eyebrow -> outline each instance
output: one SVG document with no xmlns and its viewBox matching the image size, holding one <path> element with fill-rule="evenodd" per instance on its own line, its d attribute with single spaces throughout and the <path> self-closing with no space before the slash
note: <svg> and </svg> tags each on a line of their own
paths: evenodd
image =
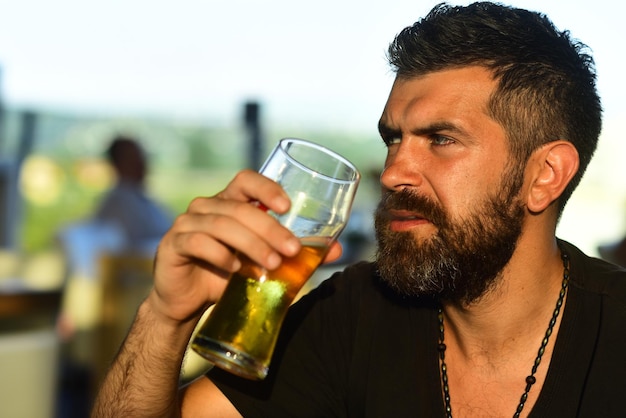
<svg viewBox="0 0 626 418">
<path fill-rule="evenodd" d="M 439 122 L 435 122 L 425 126 L 413 129 L 411 129 L 410 133 L 417 136 L 422 136 L 432 134 L 443 131 L 448 131 L 458 133 L 464 133 L 464 131 L 454 124 L 446 121 Z M 402 132 L 400 129 L 391 127 L 381 120 L 378 122 L 378 129 L 382 138 L 392 138 L 401 136 Z"/>
<path fill-rule="evenodd" d="M 381 118 L 378 124 L 378 130 L 380 135 L 383 139 L 397 137 L 401 135 L 401 131 L 398 129 L 391 128 L 390 126 L 384 123 Z"/>
</svg>

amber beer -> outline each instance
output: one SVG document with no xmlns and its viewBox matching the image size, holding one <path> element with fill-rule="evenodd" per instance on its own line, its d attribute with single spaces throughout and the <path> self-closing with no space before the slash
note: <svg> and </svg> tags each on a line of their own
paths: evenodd
<svg viewBox="0 0 626 418">
<path fill-rule="evenodd" d="M 298 256 L 283 260 L 281 267 L 269 272 L 242 256 L 243 268 L 232 276 L 222 297 L 214 306 L 206 321 L 195 334 L 191 346 L 198 353 L 219 367 L 244 377 L 254 379 L 262 379 L 266 376 L 279 331 L 289 306 L 298 292 L 325 256 L 331 243 L 336 239 L 346 225 L 361 175 L 354 165 L 340 155 L 318 144 L 295 138 L 285 138 L 280 140 L 258 172 L 280 185 L 291 201 L 290 209 L 285 213 L 267 212 L 302 241 L 303 248 Z M 259 202 L 253 202 L 259 209 L 268 210 Z"/>
<path fill-rule="evenodd" d="M 263 379 L 266 375 L 277 338 L 279 329 L 290 305 L 299 291 L 326 255 L 330 239 L 316 238 L 302 240 L 302 250 L 294 257 L 285 259 L 277 269 L 268 271 L 242 256 L 242 269 L 233 274 L 221 299 L 197 334 L 192 346 L 197 352 L 220 367 L 247 378 Z M 222 350 L 212 350 L 218 346 Z"/>
</svg>

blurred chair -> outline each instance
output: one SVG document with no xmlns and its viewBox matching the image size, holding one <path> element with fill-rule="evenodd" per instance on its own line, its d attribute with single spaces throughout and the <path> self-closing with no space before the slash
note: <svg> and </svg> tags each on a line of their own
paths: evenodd
<svg viewBox="0 0 626 418">
<path fill-rule="evenodd" d="M 111 362 L 115 356 L 133 321 L 138 307 L 148 294 L 152 286 L 153 256 L 143 254 L 128 254 L 102 253 L 98 260 L 101 289 L 101 298 L 97 324 L 94 339 L 94 364 L 97 382 L 101 382 Z"/>
<path fill-rule="evenodd" d="M 65 321 L 72 332 L 88 331 L 93 329 L 99 321 L 102 299 L 102 286 L 100 278 L 100 266 L 99 261 L 102 254 L 119 252 L 123 245 L 123 235 L 119 228 L 112 224 L 104 222 L 87 220 L 67 225 L 61 229 L 58 235 L 58 239 L 65 255 L 67 266 L 67 275 L 62 312 Z"/>
<path fill-rule="evenodd" d="M 85 220 L 64 225 L 58 232 L 57 239 L 62 249 L 67 266 L 66 276 L 61 309 L 57 324 L 59 333 L 62 339 L 60 404 L 58 414 L 64 417 L 81 417 L 87 415 L 97 387 L 99 375 L 106 366 L 102 364 L 101 332 L 102 312 L 104 302 L 102 274 L 100 270 L 100 259 L 103 255 L 120 251 L 123 245 L 123 234 L 115 225 L 101 221 Z"/>
<path fill-rule="evenodd" d="M 73 223 L 63 228 L 59 234 L 59 239 L 65 251 L 69 267 L 68 277 L 63 298 L 62 317 L 67 329 L 68 338 L 71 342 L 70 357 L 80 365 L 87 365 L 93 374 L 93 384 L 95 388 L 101 382 L 125 337 L 134 318 L 137 309 L 152 287 L 152 274 L 154 245 L 141 252 L 123 251 L 123 240 L 120 230 L 112 224 L 95 221 Z M 188 383 L 204 373 L 210 368 L 210 364 L 194 352 L 188 349 L 181 372 L 181 384 Z"/>
<path fill-rule="evenodd" d="M 100 258 L 100 266 L 102 286 L 102 297 L 100 321 L 96 331 L 94 349 L 95 365 L 97 380 L 101 382 L 111 362 L 114 358 L 127 333 L 133 321 L 139 306 L 151 290 L 153 282 L 153 258 L 140 254 L 103 254 Z M 180 384 L 184 386 L 210 370 L 211 364 L 193 351 L 188 348 L 180 371 Z M 204 314 L 196 329 L 195 333 L 208 314 L 209 310 Z"/>
</svg>

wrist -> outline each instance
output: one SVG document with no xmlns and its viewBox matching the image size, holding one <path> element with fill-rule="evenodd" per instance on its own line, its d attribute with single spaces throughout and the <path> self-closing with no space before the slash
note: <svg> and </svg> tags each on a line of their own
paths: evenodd
<svg viewBox="0 0 626 418">
<path fill-rule="evenodd" d="M 205 309 L 200 309 L 195 313 L 191 315 L 176 315 L 176 311 L 167 306 L 165 302 L 159 298 L 153 289 L 146 299 L 140 306 L 138 312 L 138 318 L 142 318 L 149 323 L 149 326 L 159 330 L 159 335 L 167 339 L 171 338 L 175 341 L 180 341 L 186 344 L 190 337 L 196 325 Z"/>
</svg>

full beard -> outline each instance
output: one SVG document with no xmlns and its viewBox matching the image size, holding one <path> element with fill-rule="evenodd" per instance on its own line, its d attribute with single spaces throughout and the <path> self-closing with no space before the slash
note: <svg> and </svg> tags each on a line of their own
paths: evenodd
<svg viewBox="0 0 626 418">
<path fill-rule="evenodd" d="M 522 230 L 524 210 L 518 196 L 519 184 L 505 184 L 498 194 L 490 196 L 464 219 L 453 221 L 440 206 L 428 198 L 406 190 L 385 193 L 376 211 L 375 218 L 376 237 L 378 242 L 377 264 L 380 277 L 400 295 L 411 297 L 422 296 L 437 297 L 466 304 L 474 303 L 495 287 L 500 273 L 511 258 Z M 437 228 L 437 232 L 427 239 L 419 240 L 409 231 L 396 232 L 390 229 L 390 219 L 388 215 L 390 209 L 397 209 L 414 211 L 427 219 Z"/>
</svg>

